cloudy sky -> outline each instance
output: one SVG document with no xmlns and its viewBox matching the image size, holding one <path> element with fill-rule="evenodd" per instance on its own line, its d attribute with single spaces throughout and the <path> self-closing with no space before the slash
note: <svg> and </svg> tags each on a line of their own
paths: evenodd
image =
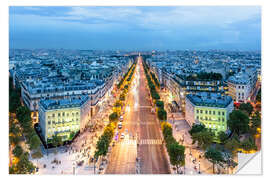
<svg viewBox="0 0 270 180">
<path fill-rule="evenodd" d="M 38 7 L 10 7 L 9 12 L 9 22 L 10 48 L 54 48 L 77 49 L 83 49 L 142 50 L 193 49 L 202 50 L 214 49 L 237 50 L 260 50 L 261 46 L 261 8 L 254 6 L 187 6 L 165 7 L 63 7 Z"/>
</svg>

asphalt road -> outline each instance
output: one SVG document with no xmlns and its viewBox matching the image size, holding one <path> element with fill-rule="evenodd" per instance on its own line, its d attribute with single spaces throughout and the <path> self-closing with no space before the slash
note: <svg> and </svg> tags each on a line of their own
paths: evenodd
<svg viewBox="0 0 270 180">
<path fill-rule="evenodd" d="M 123 128 L 119 131 L 120 133 L 125 132 L 125 139 L 119 140 L 113 148 L 110 157 L 108 166 L 106 170 L 106 174 L 136 174 L 136 157 L 139 157 L 140 161 L 140 174 L 168 174 L 169 172 L 168 161 L 167 161 L 162 143 L 159 127 L 160 126 L 155 114 L 151 112 L 151 105 L 149 99 L 149 91 L 147 88 L 147 84 L 142 64 L 140 57 L 137 65 L 138 71 L 133 81 L 136 83 L 135 88 L 130 89 L 127 101 L 130 111 L 127 110 L 124 116 Z"/>
</svg>

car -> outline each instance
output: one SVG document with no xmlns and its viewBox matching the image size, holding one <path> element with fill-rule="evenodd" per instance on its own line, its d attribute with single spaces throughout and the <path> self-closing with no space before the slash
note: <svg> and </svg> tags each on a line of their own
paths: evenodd
<svg viewBox="0 0 270 180">
<path fill-rule="evenodd" d="M 124 139 L 125 138 L 125 134 L 123 133 L 121 133 L 121 137 L 119 138 Z"/>
<path fill-rule="evenodd" d="M 123 116 L 120 116 L 120 122 L 124 121 L 123 120 Z"/>
<path fill-rule="evenodd" d="M 121 121 L 118 125 L 118 128 L 121 129 L 122 128 L 122 124 Z"/>
</svg>

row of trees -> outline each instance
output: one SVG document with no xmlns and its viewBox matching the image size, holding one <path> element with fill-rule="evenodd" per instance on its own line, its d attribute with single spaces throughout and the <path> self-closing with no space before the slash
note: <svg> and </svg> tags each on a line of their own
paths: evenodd
<svg viewBox="0 0 270 180">
<path fill-rule="evenodd" d="M 209 72 L 211 73 L 204 72 L 200 72 L 202 73 L 196 73 L 198 74 L 188 76 L 187 79 L 188 80 L 193 80 L 191 81 L 196 80 L 222 80 L 222 75 L 219 73 Z"/>
<path fill-rule="evenodd" d="M 108 149 L 110 144 L 112 140 L 114 135 L 114 131 L 119 117 L 121 110 L 122 105 L 123 107 L 123 103 L 125 100 L 126 95 L 128 91 L 129 85 L 134 73 L 136 65 L 136 63 L 134 63 L 130 68 L 129 70 L 125 75 L 120 82 L 122 84 L 117 84 L 119 90 L 122 85 L 125 85 L 123 89 L 122 87 L 122 94 L 121 92 L 119 99 L 114 103 L 113 110 L 113 114 L 112 112 L 109 116 L 109 120 L 110 122 L 105 128 L 102 135 L 100 136 L 96 146 L 96 149 L 94 157 L 96 159 L 98 159 L 99 156 L 106 156 L 107 152 L 108 154 Z M 127 84 L 125 83 L 127 80 Z"/>
<path fill-rule="evenodd" d="M 157 91 L 156 92 L 156 88 L 155 85 L 151 79 L 151 78 L 148 72 L 148 68 L 144 61 L 143 60 L 143 65 L 146 76 L 146 77 L 150 91 L 151 96 L 155 101 L 160 99 L 160 97 Z"/>
<path fill-rule="evenodd" d="M 197 143 L 198 147 L 204 150 L 205 151 L 204 156 L 207 159 L 212 163 L 213 163 L 213 172 L 214 174 L 215 165 L 219 165 L 223 167 L 225 163 L 233 164 L 230 162 L 233 162 L 232 158 L 234 157 L 232 156 L 227 156 L 227 158 L 225 158 L 225 154 L 229 154 L 225 152 L 234 152 L 234 154 L 237 150 L 238 146 L 235 146 L 236 139 L 232 140 L 228 139 L 228 135 L 222 131 L 220 131 L 216 137 L 214 132 L 207 128 L 202 124 L 194 124 L 189 132 L 191 136 L 192 140 L 192 144 L 193 144 Z M 213 144 L 215 141 L 216 143 L 216 139 L 222 144 Z M 233 165 L 235 165 L 234 161 Z"/>
<path fill-rule="evenodd" d="M 161 127 L 164 138 L 166 145 L 167 151 L 169 155 L 170 159 L 170 163 L 178 168 L 185 165 L 185 147 L 179 144 L 173 136 L 172 132 L 172 128 L 170 124 L 166 122 L 162 122 L 161 125 Z"/>
<path fill-rule="evenodd" d="M 143 65 L 146 76 L 150 90 L 151 95 L 157 108 L 157 115 L 160 121 L 162 121 L 161 126 L 162 131 L 166 146 L 167 151 L 170 158 L 170 163 L 174 166 L 176 166 L 178 171 L 180 166 L 184 166 L 185 164 L 185 147 L 179 144 L 173 136 L 172 129 L 171 125 L 167 122 L 166 123 L 167 117 L 167 113 L 165 109 L 164 108 L 164 102 L 159 100 L 160 98 L 159 94 L 157 93 L 155 84 L 156 84 L 159 88 L 159 84 L 157 79 L 154 74 L 150 72 L 152 79 L 151 78 L 148 73 L 148 71 L 149 67 L 143 61 Z M 156 83 L 154 84 L 152 80 L 153 78 L 155 82 Z"/>
<path fill-rule="evenodd" d="M 132 64 L 132 65 L 127 72 L 120 81 L 117 85 L 117 88 L 120 89 L 126 79 L 131 71 L 133 70 L 134 72 L 134 68 L 136 65 L 136 63 Z"/>
<path fill-rule="evenodd" d="M 156 79 L 155 84 L 153 82 L 150 76 L 149 75 L 148 71 L 148 67 L 143 61 L 143 65 L 146 76 L 150 90 L 151 97 L 154 99 L 154 103 L 156 104 L 157 110 L 157 115 L 159 119 L 159 120 L 163 121 L 167 120 L 167 113 L 165 109 L 164 108 L 164 102 L 159 100 L 161 98 L 156 90 L 156 86 L 160 87 L 156 77 L 155 76 L 152 72 L 150 72 L 153 79 Z"/>
<path fill-rule="evenodd" d="M 113 137 L 114 133 L 114 131 L 116 124 L 115 122 L 110 122 L 105 128 L 103 133 L 100 137 L 97 143 L 96 148 L 95 154 L 94 156 L 96 160 L 99 156 L 104 156 L 108 153 L 108 149 Z"/>
<path fill-rule="evenodd" d="M 28 174 L 34 172 L 35 167 L 31 161 L 29 161 L 29 153 L 24 150 L 21 145 L 21 141 L 25 140 L 31 150 L 39 157 L 43 156 L 42 155 L 40 147 L 41 142 L 34 129 L 32 125 L 31 112 L 27 107 L 21 106 L 20 99 L 20 88 L 13 88 L 12 83 L 12 77 L 9 80 L 9 111 L 11 115 L 9 119 L 9 142 L 11 147 L 14 147 L 12 153 L 16 160 L 9 169 L 9 174 Z M 12 113 L 16 113 L 16 119 L 15 117 Z"/>
<path fill-rule="evenodd" d="M 9 112 L 14 113 L 15 113 L 17 108 L 21 105 L 20 102 L 20 88 L 13 88 L 12 84 L 12 80 L 13 81 L 11 77 L 9 77 Z"/>
<path fill-rule="evenodd" d="M 160 87 L 160 84 L 154 73 L 150 72 L 152 78 L 157 86 L 158 87 Z"/>
</svg>

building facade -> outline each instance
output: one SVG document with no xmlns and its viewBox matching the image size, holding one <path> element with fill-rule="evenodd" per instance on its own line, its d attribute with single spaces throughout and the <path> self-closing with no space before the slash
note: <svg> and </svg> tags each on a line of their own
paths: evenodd
<svg viewBox="0 0 270 180">
<path fill-rule="evenodd" d="M 241 71 L 242 72 L 238 73 L 235 75 L 228 78 L 228 94 L 232 97 L 235 102 L 246 102 L 251 99 L 250 98 L 256 88 L 257 76 L 257 74 L 255 70 L 253 71 L 249 71 L 245 72 Z"/>
<path fill-rule="evenodd" d="M 95 123 L 91 121 L 90 110 L 91 106 L 90 102 L 90 98 L 87 96 L 83 96 L 79 98 L 73 98 L 57 100 L 40 100 L 39 105 L 39 116 L 41 132 L 42 137 L 46 143 L 50 143 L 53 135 L 61 136 L 63 141 L 71 140 L 72 136 L 79 131 L 83 131 L 87 124 L 91 124 Z"/>
<path fill-rule="evenodd" d="M 188 94 L 186 97 L 186 106 L 185 117 L 189 125 L 191 126 L 194 124 L 203 124 L 208 128 L 214 130 L 214 132 L 225 131 L 227 130 L 227 121 L 229 117 L 229 115 L 232 111 L 234 107 L 233 106 L 233 101 L 231 97 L 230 96 L 215 94 L 217 93 L 198 93 L 196 94 Z"/>
</svg>

